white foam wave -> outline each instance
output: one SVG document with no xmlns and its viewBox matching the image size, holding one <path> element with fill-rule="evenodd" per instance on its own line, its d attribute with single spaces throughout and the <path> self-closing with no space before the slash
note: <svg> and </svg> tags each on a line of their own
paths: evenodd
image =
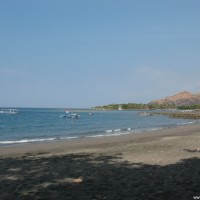
<svg viewBox="0 0 200 200">
<path fill-rule="evenodd" d="M 183 125 L 192 124 L 196 122 L 197 121 L 193 121 L 189 122 L 185 122 L 179 123 L 176 125 Z"/>
<path fill-rule="evenodd" d="M 128 132 L 122 132 L 124 133 L 120 132 L 119 133 L 115 133 L 107 135 L 105 136 L 117 136 L 131 134 Z"/>
<path fill-rule="evenodd" d="M 72 136 L 70 137 L 60 137 L 61 140 L 70 139 L 76 139 L 80 137 L 76 136 Z"/>
<path fill-rule="evenodd" d="M 25 143 L 36 142 L 51 141 L 55 140 L 57 138 L 44 138 L 40 139 L 25 139 L 21 140 L 9 141 L 0 141 L 0 144 L 16 144 Z"/>
<path fill-rule="evenodd" d="M 108 136 L 106 135 L 101 134 L 99 135 L 85 136 L 91 138 L 95 138 L 99 137 Z"/>
<path fill-rule="evenodd" d="M 116 129 L 113 131 L 117 132 L 121 131 L 121 129 Z"/>
<path fill-rule="evenodd" d="M 127 132 L 121 133 L 123 132 L 119 132 L 117 133 L 112 133 L 104 135 L 105 134 L 94 135 L 90 136 L 86 136 L 86 137 L 91 138 L 95 138 L 104 137 L 117 136 L 129 134 L 131 134 Z"/>
<path fill-rule="evenodd" d="M 114 131 L 113 130 L 106 130 L 106 133 L 110 133 Z"/>
</svg>

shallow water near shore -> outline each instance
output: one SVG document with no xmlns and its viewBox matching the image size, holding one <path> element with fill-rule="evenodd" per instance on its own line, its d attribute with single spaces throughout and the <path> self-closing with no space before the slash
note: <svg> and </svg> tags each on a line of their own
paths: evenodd
<svg viewBox="0 0 200 200">
<path fill-rule="evenodd" d="M 80 115 L 79 119 L 66 118 L 59 117 L 66 114 L 64 109 L 40 109 L 20 108 L 18 114 L 13 115 L 1 114 L 0 117 L 0 145 L 8 145 L 20 143 L 35 142 L 40 142 L 56 140 L 73 139 L 83 137 L 97 137 L 119 135 L 133 133 L 138 133 L 146 131 L 152 131 L 169 127 L 195 123 L 200 122 L 196 120 L 178 119 L 173 119 L 166 116 L 158 115 L 148 116 L 150 115 L 142 116 L 138 113 L 142 111 L 101 111 L 81 109 L 68 110 L 72 113 L 76 113 Z M 90 115 L 91 111 L 94 115 Z"/>
</svg>

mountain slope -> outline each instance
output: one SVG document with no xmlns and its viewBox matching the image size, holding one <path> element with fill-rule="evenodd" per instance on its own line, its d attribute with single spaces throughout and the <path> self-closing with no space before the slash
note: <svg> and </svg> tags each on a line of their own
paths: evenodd
<svg viewBox="0 0 200 200">
<path fill-rule="evenodd" d="M 200 93 L 194 94 L 193 94 L 189 92 L 185 91 L 174 95 L 174 96 L 167 97 L 163 99 L 151 101 L 150 104 L 156 104 L 160 105 L 165 104 L 169 105 L 182 106 L 195 105 L 200 104 Z"/>
</svg>

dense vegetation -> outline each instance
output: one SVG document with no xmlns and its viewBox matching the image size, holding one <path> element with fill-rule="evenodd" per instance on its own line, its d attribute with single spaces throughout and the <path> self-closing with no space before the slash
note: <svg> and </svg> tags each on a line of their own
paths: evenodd
<svg viewBox="0 0 200 200">
<path fill-rule="evenodd" d="M 120 108 L 124 110 L 139 109 L 145 109 L 149 110 L 150 108 L 150 110 L 163 109 L 175 108 L 175 106 L 173 105 L 166 105 L 162 104 L 164 105 L 154 104 L 141 104 L 133 103 L 129 103 L 127 104 L 111 104 L 102 106 L 98 106 L 94 108 L 96 109 L 100 109 L 113 110 L 118 110 L 116 109 Z"/>
<path fill-rule="evenodd" d="M 119 108 L 124 109 L 122 110 L 133 109 L 149 109 L 147 106 L 147 104 L 139 104 L 133 103 L 130 103 L 126 104 L 111 104 L 102 106 L 98 106 L 94 108 L 99 109 L 113 110 L 117 110 Z"/>
<path fill-rule="evenodd" d="M 95 109 L 99 109 L 114 110 L 118 110 L 116 109 L 120 108 L 124 110 L 139 109 L 157 110 L 158 109 L 170 109 L 187 110 L 191 110 L 200 109 L 200 104 L 196 105 L 181 106 L 177 106 L 173 104 L 141 104 L 133 103 L 129 103 L 127 104 L 112 104 L 100 106 L 95 107 Z"/>
<path fill-rule="evenodd" d="M 194 105 L 182 106 L 178 106 L 177 109 L 182 110 L 191 110 L 200 109 L 200 105 L 198 104 L 199 105 Z"/>
<path fill-rule="evenodd" d="M 148 106 L 150 110 L 165 109 L 176 109 L 177 107 L 173 104 L 148 104 Z"/>
</svg>

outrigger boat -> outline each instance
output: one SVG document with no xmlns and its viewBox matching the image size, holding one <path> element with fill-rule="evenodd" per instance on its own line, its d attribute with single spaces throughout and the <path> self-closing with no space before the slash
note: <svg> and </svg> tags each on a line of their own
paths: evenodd
<svg viewBox="0 0 200 200">
<path fill-rule="evenodd" d="M 80 118 L 80 115 L 75 113 L 70 113 L 69 111 L 65 111 L 66 114 L 64 115 L 59 116 L 62 118 L 69 118 L 76 119 Z"/>
<path fill-rule="evenodd" d="M 1 109 L 0 112 L 0 114 L 17 114 L 18 112 L 18 110 L 16 109 Z"/>
</svg>

